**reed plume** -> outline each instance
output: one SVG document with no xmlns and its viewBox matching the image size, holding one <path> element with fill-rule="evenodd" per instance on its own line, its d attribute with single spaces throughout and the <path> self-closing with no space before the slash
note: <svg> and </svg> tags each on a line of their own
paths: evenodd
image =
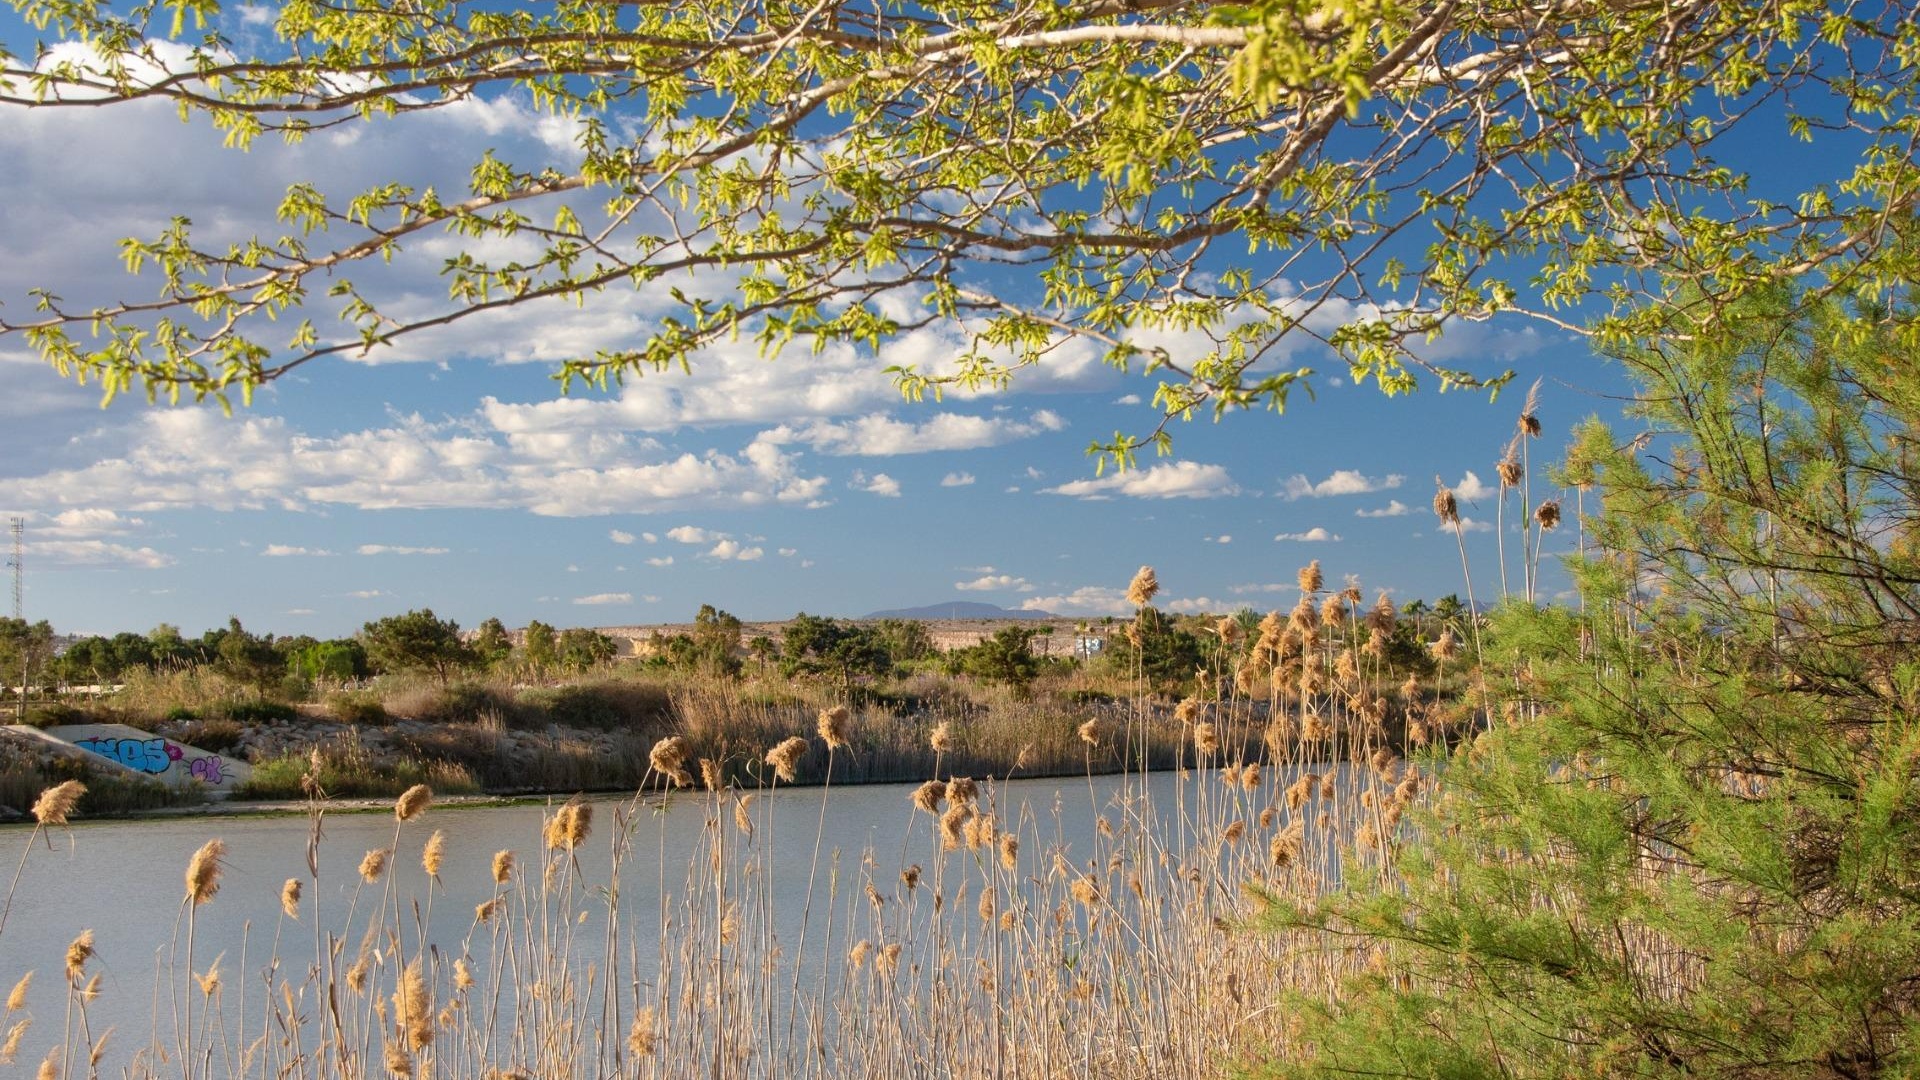
<svg viewBox="0 0 1920 1080">
<path fill-rule="evenodd" d="M 1561 507 L 1558 500 L 1549 500 L 1540 504 L 1535 513 L 1535 520 L 1542 530 L 1551 531 L 1557 527 L 1561 519 Z"/>
<path fill-rule="evenodd" d="M 636 1057 L 650 1057 L 656 1052 L 657 1042 L 655 1012 L 651 1005 L 636 1011 L 628 1034 L 627 1045 L 630 1052 Z"/>
<path fill-rule="evenodd" d="M 415 957 L 404 970 L 392 996 L 395 1021 L 405 1035 L 410 1049 L 416 1053 L 429 1045 L 434 1035 L 434 1020 L 421 958 Z"/>
<path fill-rule="evenodd" d="M 299 916 L 299 906 L 302 890 L 302 882 L 296 878 L 287 878 L 280 893 L 280 900 L 282 911 L 287 918 L 297 920 Z"/>
<path fill-rule="evenodd" d="M 946 783 L 946 796 L 950 802 L 972 804 L 977 801 L 978 793 L 978 785 L 974 779 L 966 777 L 951 777 Z"/>
<path fill-rule="evenodd" d="M 388 853 L 386 849 L 372 849 L 365 854 L 358 867 L 358 873 L 366 883 L 372 884 L 377 881 L 386 868 Z"/>
<path fill-rule="evenodd" d="M 25 1007 L 26 996 L 34 973 L 30 969 L 16 983 L 8 995 L 5 1008 L 10 1013 L 18 1011 Z"/>
<path fill-rule="evenodd" d="M 797 765 L 808 748 L 807 740 L 798 736 L 789 736 L 766 753 L 765 761 L 774 768 L 777 779 L 782 782 L 793 783 L 797 778 Z"/>
<path fill-rule="evenodd" d="M 831 751 L 846 745 L 848 741 L 848 730 L 851 713 L 845 705 L 836 705 L 828 709 L 821 711 L 817 720 L 817 732 Z"/>
<path fill-rule="evenodd" d="M 394 809 L 397 822 L 406 822 L 415 819 L 427 810 L 432 800 L 432 789 L 424 784 L 416 784 L 405 791 L 396 801 Z"/>
<path fill-rule="evenodd" d="M 1436 476 L 1437 491 L 1433 499 L 1432 508 L 1443 526 L 1457 526 L 1460 520 L 1457 498 L 1452 490 L 1444 485 L 1440 478 Z"/>
<path fill-rule="evenodd" d="M 428 839 L 422 850 L 422 865 L 425 872 L 430 878 L 437 882 L 444 857 L 445 838 L 443 830 L 436 830 Z"/>
<path fill-rule="evenodd" d="M 1161 588 L 1153 567 L 1142 565 L 1131 580 L 1126 595 L 1127 602 L 1136 607 L 1146 607 Z"/>
<path fill-rule="evenodd" d="M 947 796 L 947 784 L 938 780 L 928 780 L 920 785 L 911 795 L 910 799 L 917 808 L 928 813 L 937 815 L 940 811 L 941 803 L 945 801 Z"/>
<path fill-rule="evenodd" d="M 29 1018 L 16 1021 L 8 1030 L 4 1041 L 0 1041 L 0 1064 L 12 1064 L 27 1031 L 32 1024 Z"/>
<path fill-rule="evenodd" d="M 1304 594 L 1316 594 L 1321 591 L 1324 586 L 1324 575 L 1318 559 L 1311 561 L 1307 566 L 1300 569 L 1297 573 L 1297 583 Z"/>
<path fill-rule="evenodd" d="M 225 842 L 214 838 L 197 850 L 191 858 L 185 873 L 186 897 L 195 907 L 205 903 L 217 893 L 221 869 L 220 862 L 226 851 Z"/>
<path fill-rule="evenodd" d="M 84 972 L 85 963 L 95 955 L 94 942 L 94 932 L 90 929 L 86 929 L 69 944 L 65 956 L 66 969 L 70 982 L 77 983 L 79 978 Z"/>
<path fill-rule="evenodd" d="M 67 826 L 69 815 L 88 788 L 78 780 L 67 780 L 42 792 L 34 802 L 30 812 L 39 826 Z"/>
<path fill-rule="evenodd" d="M 1193 733 L 1193 739 L 1196 752 L 1202 755 L 1211 755 L 1217 752 L 1219 748 L 1219 742 L 1217 732 L 1214 724 L 1207 722 L 1203 722 L 1195 725 Z"/>
<path fill-rule="evenodd" d="M 724 774 L 722 768 L 718 762 L 711 758 L 701 757 L 698 762 L 703 785 L 710 791 L 719 791 L 724 785 Z"/>
<path fill-rule="evenodd" d="M 497 884 L 507 884 L 511 879 L 515 861 L 514 853 L 510 850 L 503 849 L 495 853 L 492 858 L 491 867 L 492 879 Z"/>
<path fill-rule="evenodd" d="M 946 721 L 942 721 L 935 726 L 928 741 L 936 754 L 944 754 L 952 750 L 952 740 L 950 724 Z"/>
<path fill-rule="evenodd" d="M 1070 887 L 1070 891 L 1074 899 L 1083 906 L 1091 908 L 1099 903 L 1101 898 L 1101 892 L 1098 885 L 1091 877 L 1083 875 L 1075 879 Z"/>
<path fill-rule="evenodd" d="M 1104 738 L 1104 726 L 1097 717 L 1083 722 L 1078 729 L 1078 735 L 1081 740 L 1090 747 L 1097 748 L 1103 744 Z"/>
<path fill-rule="evenodd" d="M 693 780 L 691 773 L 684 766 L 689 753 L 685 739 L 679 735 L 671 735 L 656 742 L 649 753 L 649 764 L 653 770 L 670 779 L 675 787 L 683 788 L 692 786 Z"/>
<path fill-rule="evenodd" d="M 545 826 L 544 837 L 547 847 L 551 850 L 575 851 L 583 844 L 591 829 L 592 806 L 576 796 L 558 810 Z"/>
</svg>

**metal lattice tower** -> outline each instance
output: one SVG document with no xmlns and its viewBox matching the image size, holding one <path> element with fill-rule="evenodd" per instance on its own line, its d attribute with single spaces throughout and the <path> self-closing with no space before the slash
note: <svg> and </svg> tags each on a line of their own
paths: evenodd
<svg viewBox="0 0 1920 1080">
<path fill-rule="evenodd" d="M 24 620 L 24 570 L 23 551 L 24 517 L 14 516 L 11 521 L 12 553 L 11 557 L 13 616 L 16 620 Z"/>
</svg>

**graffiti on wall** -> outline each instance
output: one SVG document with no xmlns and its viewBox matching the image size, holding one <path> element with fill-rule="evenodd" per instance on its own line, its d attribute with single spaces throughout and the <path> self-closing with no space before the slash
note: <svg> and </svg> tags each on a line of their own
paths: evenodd
<svg viewBox="0 0 1920 1080">
<path fill-rule="evenodd" d="M 178 744 L 163 738 L 135 738 L 103 737 L 75 740 L 75 745 L 114 761 L 134 771 L 152 774 L 165 773 L 184 760 L 184 748 Z M 227 778 L 224 761 L 219 755 L 208 755 L 185 762 L 186 770 L 191 777 L 211 785 L 223 784 Z"/>
</svg>

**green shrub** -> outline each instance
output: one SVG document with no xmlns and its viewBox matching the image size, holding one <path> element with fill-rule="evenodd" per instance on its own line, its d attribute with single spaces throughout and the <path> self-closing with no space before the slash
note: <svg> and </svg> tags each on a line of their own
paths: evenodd
<svg viewBox="0 0 1920 1080">
<path fill-rule="evenodd" d="M 223 704 L 218 711 L 219 716 L 236 724 L 243 725 L 290 721 L 298 717 L 298 713 L 291 705 L 276 701 L 236 701 Z"/>
<path fill-rule="evenodd" d="M 222 718 L 189 723 L 180 729 L 179 741 L 191 746 L 214 753 L 225 753 L 233 749 L 245 737 L 246 729 L 241 722 Z"/>
<path fill-rule="evenodd" d="M 382 702 L 374 695 L 363 693 L 343 693 L 328 697 L 323 704 L 333 718 L 342 723 L 364 726 L 383 726 L 391 722 L 391 717 Z"/>
</svg>

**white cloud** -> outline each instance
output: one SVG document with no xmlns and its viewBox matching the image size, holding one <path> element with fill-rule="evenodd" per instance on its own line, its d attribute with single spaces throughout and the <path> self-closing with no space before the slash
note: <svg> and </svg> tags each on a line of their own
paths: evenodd
<svg viewBox="0 0 1920 1080">
<path fill-rule="evenodd" d="M 642 532 L 641 537 L 646 543 L 651 544 L 657 543 L 659 539 L 657 535 L 651 532 Z"/>
<path fill-rule="evenodd" d="M 1138 406 L 1143 400 L 1139 394 L 1126 394 L 1114 400 L 1113 404 L 1121 406 Z"/>
<path fill-rule="evenodd" d="M 1232 542 L 1232 535 L 1223 535 L 1217 536 L 1209 536 L 1205 538 L 1206 542 L 1226 545 Z"/>
<path fill-rule="evenodd" d="M 797 548 L 783 547 L 778 549 L 778 554 L 782 557 L 791 558 L 798 554 Z"/>
<path fill-rule="evenodd" d="M 1497 494 L 1497 489 L 1482 482 L 1474 472 L 1468 470 L 1462 479 L 1451 487 L 1455 495 L 1459 500 L 1474 501 Z"/>
<path fill-rule="evenodd" d="M 279 544 L 270 544 L 259 553 L 265 557 L 285 557 L 304 556 L 321 557 L 332 556 L 336 554 L 331 550 Z"/>
<path fill-rule="evenodd" d="M 674 557 L 669 555 L 661 557 L 651 557 L 646 560 L 648 566 L 663 567 L 674 565 Z"/>
<path fill-rule="evenodd" d="M 1104 477 L 1074 481 L 1053 488 L 1045 489 L 1046 493 L 1093 499 L 1102 499 L 1117 496 L 1140 498 L 1208 498 L 1234 495 L 1240 491 L 1223 466 L 1183 461 L 1175 463 L 1156 465 L 1147 469 L 1112 473 Z"/>
<path fill-rule="evenodd" d="M 719 560 L 752 561 L 762 558 L 764 554 L 763 548 L 756 546 L 744 547 L 737 541 L 730 539 L 722 539 L 705 553 L 705 557 Z"/>
<path fill-rule="evenodd" d="M 683 544 L 704 544 L 717 537 L 717 534 L 710 534 L 707 530 L 692 526 L 679 526 L 669 530 L 666 534 L 667 538 Z"/>
<path fill-rule="evenodd" d="M 1032 597 L 1020 603 L 1020 610 L 1043 611 L 1065 616 L 1131 615 L 1136 609 L 1127 602 L 1124 589 L 1100 586 L 1087 586 L 1062 595 Z"/>
<path fill-rule="evenodd" d="M 1342 469 L 1333 471 L 1326 479 L 1316 483 L 1303 474 L 1295 474 L 1283 481 L 1282 496 L 1290 500 L 1306 497 L 1324 497 L 1370 493 L 1399 487 L 1406 477 L 1399 474 L 1389 474 L 1383 477 L 1371 478 L 1356 470 Z"/>
<path fill-rule="evenodd" d="M 590 464 L 571 464 L 530 456 L 460 420 L 430 423 L 418 416 L 397 416 L 389 426 L 323 437 L 305 435 L 279 417 L 224 418 L 212 410 L 182 409 L 139 413 L 121 434 L 129 445 L 86 466 L 0 481 L 0 504 L 140 511 L 183 508 L 312 510 L 345 505 L 364 509 L 437 508 L 524 509 L 543 516 L 586 516 L 696 505 L 758 505 L 815 502 L 829 481 L 800 476 L 793 458 L 772 445 L 753 443 L 734 455 L 715 450 L 674 455 L 634 445 L 596 457 Z"/>
<path fill-rule="evenodd" d="M 1203 596 L 1189 599 L 1182 599 L 1168 602 L 1165 606 L 1168 611 L 1181 614 L 1215 614 L 1231 610 L 1239 606 L 1229 602 Z"/>
<path fill-rule="evenodd" d="M 391 595 L 379 589 L 370 589 L 348 592 L 349 597 L 360 599 L 369 599 L 382 597 Z"/>
<path fill-rule="evenodd" d="M 288 609 L 282 613 L 289 616 L 310 616 L 316 614 L 315 609 L 309 608 L 295 608 Z"/>
<path fill-rule="evenodd" d="M 954 583 L 957 591 L 1003 591 L 1032 592 L 1035 588 L 1023 578 L 1009 575 L 986 575 L 970 581 Z"/>
<path fill-rule="evenodd" d="M 1285 533 L 1278 534 L 1274 537 L 1275 541 L 1310 542 L 1338 542 L 1341 538 L 1323 527 L 1316 526 L 1303 532 Z"/>
<path fill-rule="evenodd" d="M 901 488 L 899 482 L 885 473 L 877 473 L 869 478 L 863 472 L 857 471 L 852 474 L 849 487 L 884 497 L 896 498 L 901 496 Z"/>
<path fill-rule="evenodd" d="M 960 471 L 946 474 L 940 481 L 940 486 L 949 488 L 973 485 L 976 481 L 976 477 L 968 472 Z"/>
<path fill-rule="evenodd" d="M 446 555 L 450 549 L 443 547 L 399 546 L 375 544 L 363 544 L 356 549 L 358 554 L 365 556 L 382 555 Z"/>
<path fill-rule="evenodd" d="M 565 567 L 565 571 L 569 573 L 579 573 L 581 568 L 576 564 L 569 564 Z"/>
<path fill-rule="evenodd" d="M 878 412 L 844 422 L 817 420 L 796 427 L 784 425 L 762 433 L 759 439 L 778 445 L 801 443 L 823 453 L 839 456 L 890 456 L 937 451 L 982 448 L 1063 429 L 1067 423 L 1054 411 L 1037 409 L 1026 421 L 940 412 L 919 423 L 903 421 Z"/>
<path fill-rule="evenodd" d="M 135 546 L 98 539 L 30 541 L 23 544 L 23 555 L 29 568 L 101 567 L 105 568 L 162 569 L 176 564 L 174 557 L 149 546 Z"/>
<path fill-rule="evenodd" d="M 146 526 L 146 522 L 139 518 L 122 516 L 110 509 L 90 508 L 63 511 L 41 521 L 34 515 L 29 517 L 28 535 L 67 538 L 91 538 L 114 535 L 121 535 Z"/>
<path fill-rule="evenodd" d="M 633 534 L 619 529 L 611 529 L 608 534 L 610 540 L 617 544 L 626 545 L 630 545 L 634 543 L 637 537 Z"/>
<path fill-rule="evenodd" d="M 1404 516 L 1411 512 L 1407 505 L 1397 500 L 1390 499 L 1389 504 L 1385 508 L 1371 509 L 1360 509 L 1355 511 L 1356 516 L 1364 518 L 1382 518 Z"/>
<path fill-rule="evenodd" d="M 633 600 L 632 593 L 602 593 L 574 598 L 571 602 L 576 605 L 585 605 L 589 606 L 631 604 Z"/>
</svg>

